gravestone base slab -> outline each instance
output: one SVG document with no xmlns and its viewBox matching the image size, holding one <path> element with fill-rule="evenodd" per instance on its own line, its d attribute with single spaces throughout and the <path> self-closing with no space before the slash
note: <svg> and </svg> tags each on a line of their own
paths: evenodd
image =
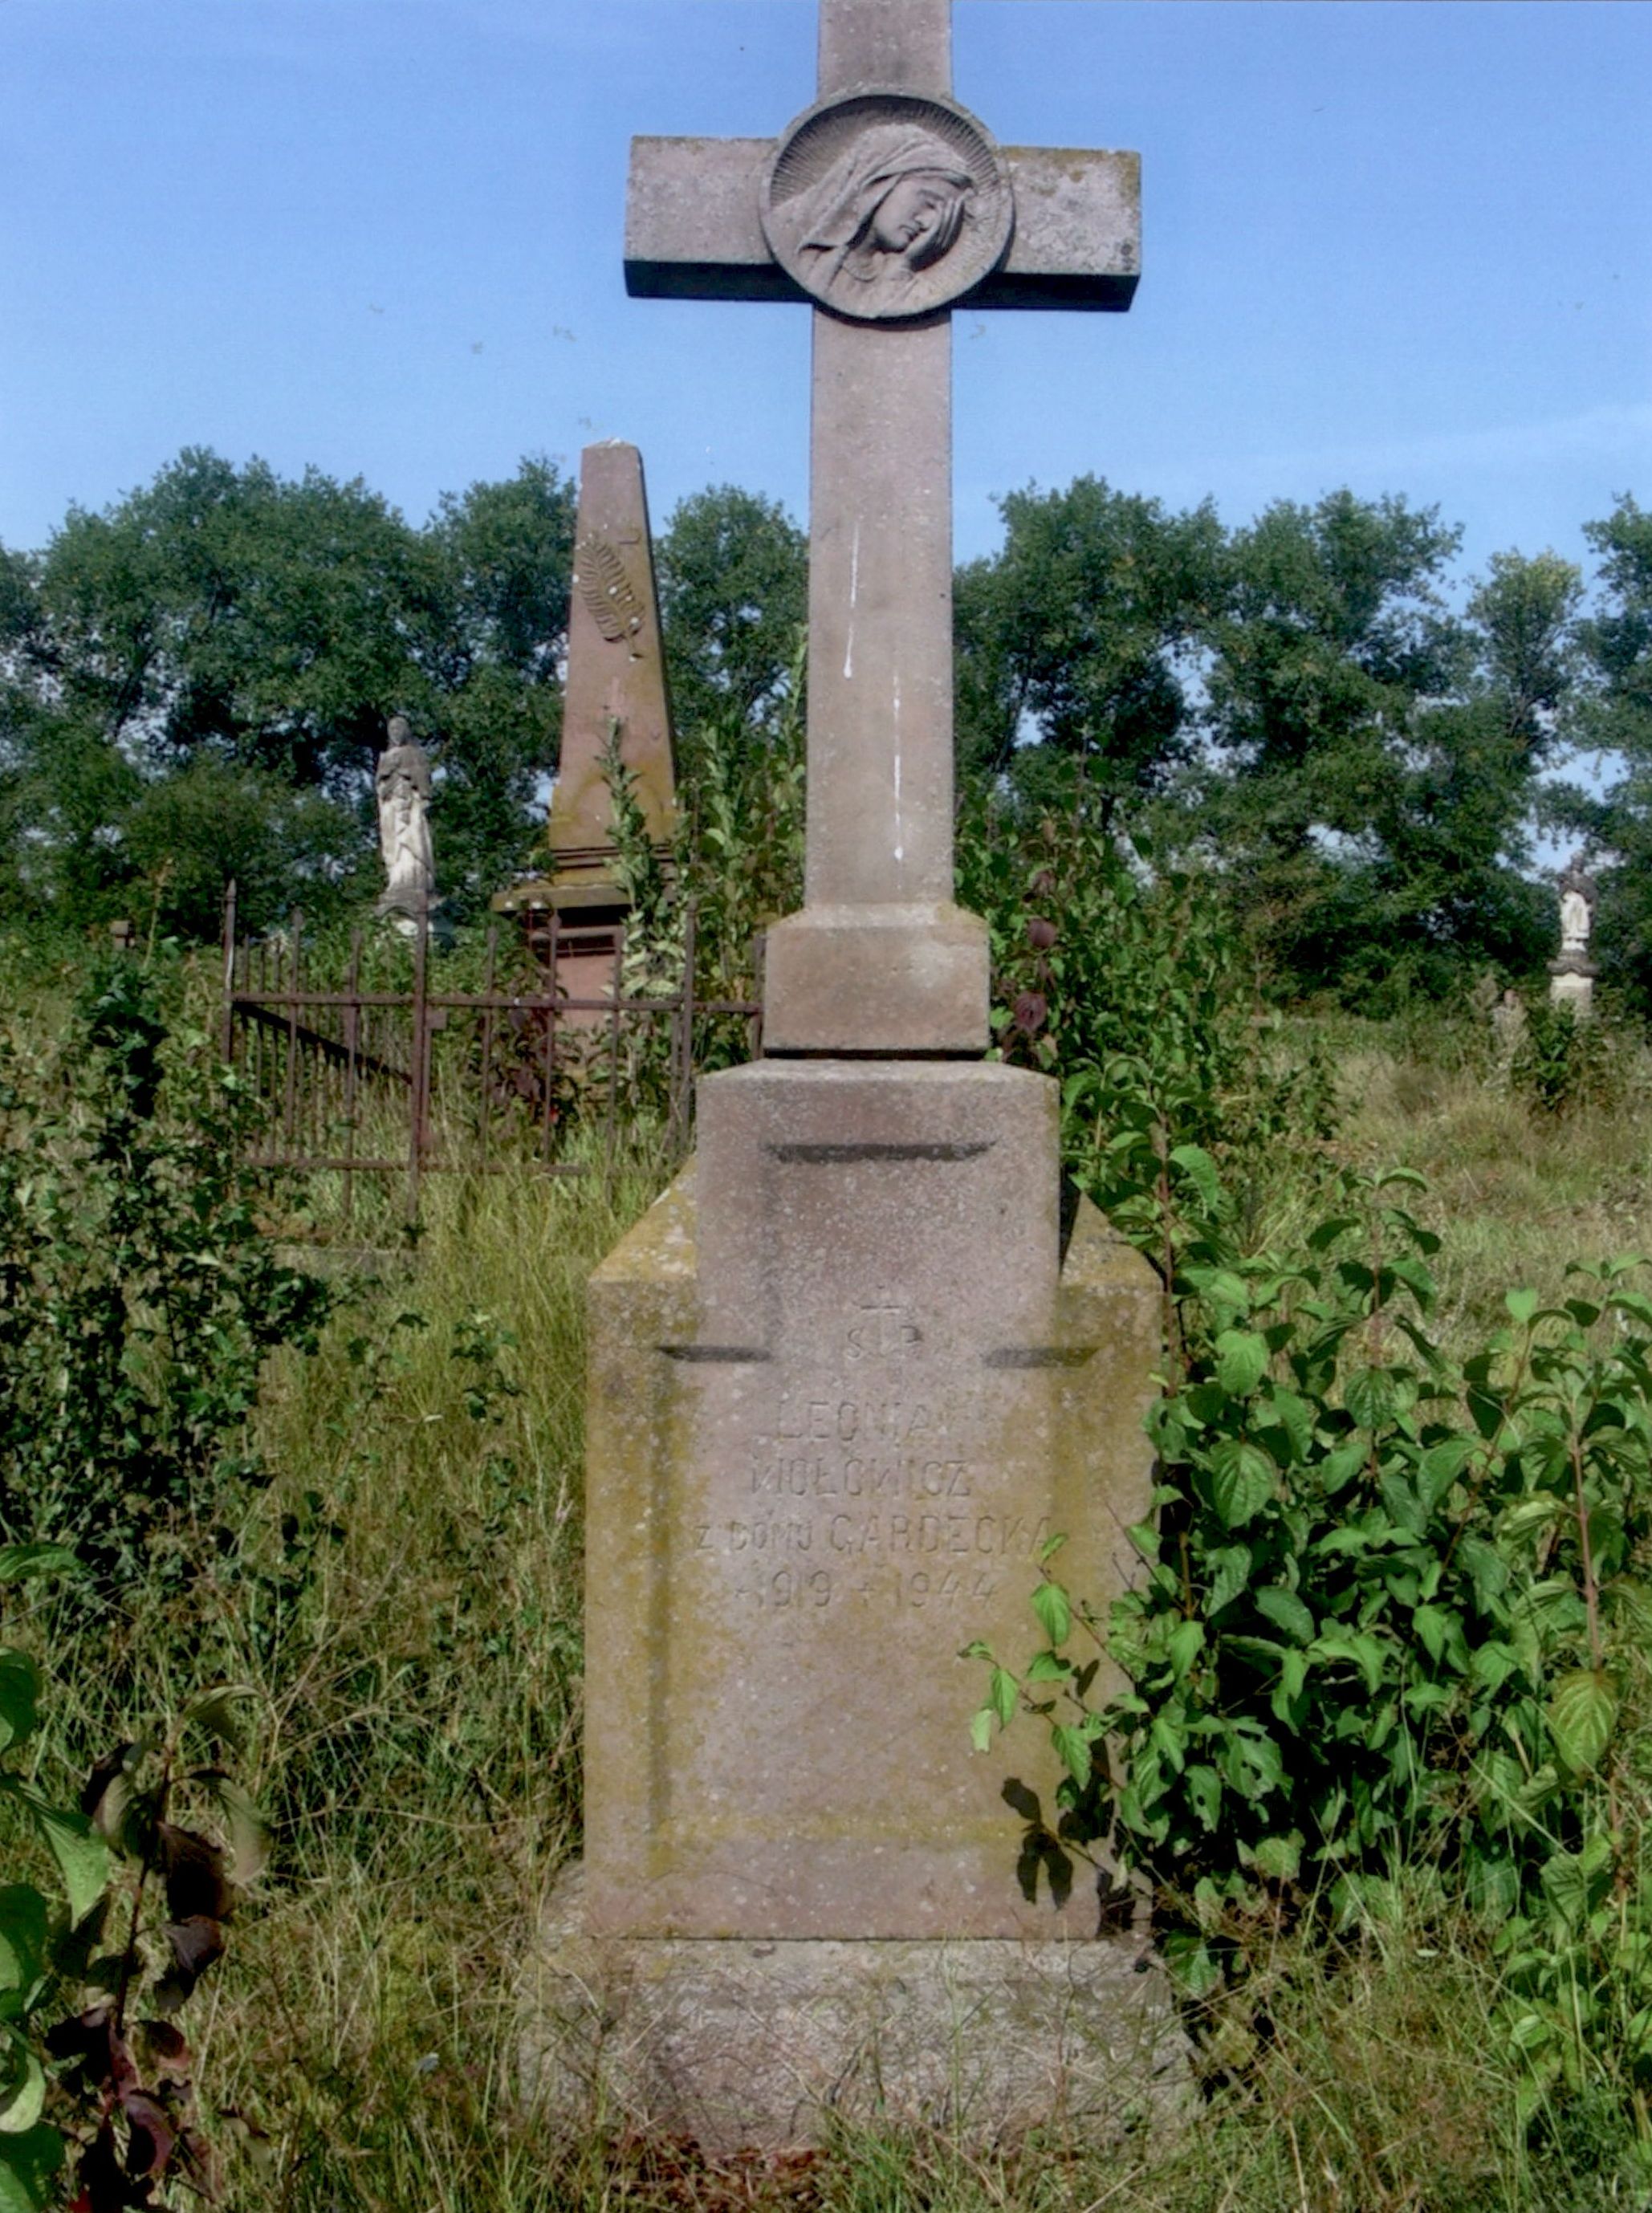
<svg viewBox="0 0 1652 2213">
<path fill-rule="evenodd" d="M 528 1979 L 522 2050 L 526 2091 L 552 2126 L 586 2134 L 598 2126 L 691 2137 L 713 2156 L 749 2147 L 773 2152 L 816 2143 L 832 2125 L 934 2127 L 967 2143 L 996 2143 L 1035 2128 L 1070 2129 L 1092 2143 L 1167 2119 L 1190 2096 L 1187 2051 L 1164 1978 L 1141 1939 L 1123 1936 L 1080 1941 L 601 1938 L 582 1933 L 582 1870 L 573 1867 L 559 1882 Z"/>
</svg>

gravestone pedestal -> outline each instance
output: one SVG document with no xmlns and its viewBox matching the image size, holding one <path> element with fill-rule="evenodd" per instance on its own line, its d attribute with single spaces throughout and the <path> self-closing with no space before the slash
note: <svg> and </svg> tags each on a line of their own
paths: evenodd
<svg viewBox="0 0 1652 2213">
<path fill-rule="evenodd" d="M 893 2111 L 932 2116 L 959 2080 L 939 2064 L 951 2020 L 981 2012 L 968 2051 L 981 2126 L 1049 2117 L 1076 2058 L 1120 2100 L 1122 2053 L 1143 2058 L 1143 2095 L 1170 2038 L 1160 1982 L 1135 1973 L 1139 1948 L 1115 1934 L 1098 1869 L 1055 1844 L 1057 1767 L 1042 1729 L 1026 1725 L 977 1754 L 967 1728 L 985 1673 L 960 1648 L 979 1637 L 1015 1663 L 1039 1638 L 1028 1603 L 1048 1539 L 1063 1534 L 1062 1577 L 1101 1608 L 1139 1569 L 1126 1531 L 1150 1514 L 1150 1454 L 1141 1424 L 1159 1343 L 1158 1279 L 1085 1203 L 1061 1222 L 1056 1088 L 1048 1078 L 978 1062 L 817 1061 L 758 1063 L 702 1084 L 698 1161 L 613 1253 L 591 1282 L 587 1507 L 586 1856 L 575 1922 L 545 1966 L 554 2100 L 566 2112 L 597 2086 L 640 2115 L 748 2141 L 788 2141 L 802 2112 L 866 2073 Z M 771 2033 L 796 2045 L 781 2098 Z"/>
<path fill-rule="evenodd" d="M 1149 1449 L 1140 1428 L 1160 1327 L 1157 1278 L 1085 1208 L 1061 1264 L 1057 1088 L 1049 1078 L 983 1063 L 761 1062 L 702 1083 L 696 1170 L 625 1241 L 593 1278 L 588 1442 L 587 1916 L 594 1932 L 655 1936 L 860 1937 L 1093 1936 L 1099 1913 L 1078 1879 L 1058 1914 L 1016 1879 L 1025 1821 L 1004 1800 L 1005 1754 L 972 1753 L 966 1718 L 984 1692 L 982 1666 L 957 1655 L 975 1637 L 1019 1657 L 1038 1635 L 1028 1602 L 1048 1539 L 1065 1535 L 1060 1572 L 1100 1604 L 1133 1572 L 1127 1529 L 1149 1515 Z M 1053 1827 L 1056 1770 L 1032 1728 L 1004 1741 Z"/>
<path fill-rule="evenodd" d="M 1593 985 L 1598 969 L 1584 957 L 1573 954 L 1565 954 L 1549 964 L 1551 1005 L 1569 1010 L 1578 1021 L 1591 1020 L 1593 1010 Z"/>
</svg>

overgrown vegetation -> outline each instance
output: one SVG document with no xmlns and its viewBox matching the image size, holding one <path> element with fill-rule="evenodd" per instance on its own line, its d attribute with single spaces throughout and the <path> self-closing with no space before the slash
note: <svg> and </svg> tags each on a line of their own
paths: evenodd
<svg viewBox="0 0 1652 2213">
<path fill-rule="evenodd" d="M 1425 1260 L 1437 1245 L 1394 1188 L 1348 1171 L 1303 1250 L 1242 1256 L 1221 1237 L 1219 1191 L 1207 1159 L 1184 1147 L 1171 1179 L 1175 1274 L 1168 1386 L 1152 1421 L 1161 1457 L 1158 1523 L 1132 1532 L 1146 1573 L 1104 1623 L 1050 1580 L 1033 1594 L 1048 1643 L 1019 1676 L 997 1666 L 981 1734 L 1021 1697 L 1049 1721 L 1070 1775 L 1062 1844 L 1106 1844 L 1152 1882 L 1169 1959 L 1185 1990 L 1216 2014 L 1215 2059 L 1241 2068 L 1264 2032 L 1246 1986 L 1259 1953 L 1304 1918 L 1343 1934 L 1382 1916 L 1473 1930 L 1503 1964 L 1492 2025 L 1525 2069 L 1524 2111 L 1605 2088 L 1633 2110 L 1651 2053 L 1652 1988 L 1645 1987 L 1649 1799 L 1635 1738 L 1645 1711 L 1648 1592 L 1640 1575 L 1652 1525 L 1652 1308 L 1625 1260 L 1578 1271 L 1564 1306 L 1546 1312 L 1529 1289 L 1507 1294 L 1505 1325 L 1465 1359 L 1448 1361 L 1426 1329 L 1435 1295 Z"/>
<path fill-rule="evenodd" d="M 63 1043 L 44 1052 L 9 1045 L 0 1068 L 0 1540 L 72 1545 L 104 1600 L 115 1601 L 135 1582 L 169 1588 L 195 1583 L 231 1553 L 241 1494 L 268 1478 L 252 1428 L 262 1360 L 278 1344 L 314 1345 L 332 1299 L 315 1276 L 278 1261 L 260 1216 L 263 1182 L 236 1162 L 250 1119 L 234 1078 L 208 1066 L 200 1035 L 174 1042 L 155 980 L 132 960 L 115 959 L 94 972 L 78 997 Z"/>
<path fill-rule="evenodd" d="M 719 2161 L 595 2119 L 586 2142 L 549 2143 L 519 2080 L 517 1987 L 552 1880 L 577 1845 L 583 1279 L 658 1187 L 668 1083 L 663 1032 L 622 1032 L 613 1079 L 636 1141 L 613 1178 L 431 1180 L 418 1237 L 324 1280 L 285 1248 L 302 1197 L 238 1166 L 253 1106 L 212 1062 L 204 977 L 163 933 L 202 930 L 246 808 L 277 882 L 313 828 L 323 955 L 346 927 L 356 804 L 384 707 L 412 704 L 440 731 L 470 895 L 521 841 L 531 772 L 552 757 L 570 490 L 549 470 L 472 491 L 415 533 L 363 491 L 186 458 L 154 489 L 10 567 L 5 723 L 14 905 L 143 899 L 139 954 L 93 962 L 43 927 L 0 939 L 10 1025 L 0 1059 L 0 1832 L 20 1879 L 0 1894 L 0 2207 L 182 2205 L 208 2185 L 248 2213 L 560 2213 L 574 2207 L 909 2209 L 1566 2209 L 1636 2202 L 1652 2184 L 1647 1630 L 1652 1627 L 1652 1303 L 1629 1252 L 1650 1251 L 1644 1050 L 1629 1028 L 1552 1014 L 1535 981 L 1551 912 L 1522 873 L 1537 773 L 1586 727 L 1632 760 L 1644 709 L 1643 517 L 1630 501 L 1595 535 L 1605 566 L 1591 608 L 1564 563 L 1507 558 L 1453 612 L 1450 531 L 1399 502 L 1272 509 L 1245 533 L 1086 484 L 1007 502 L 1004 553 L 961 580 L 960 894 L 992 933 L 994 1051 L 1061 1082 L 1066 1169 L 1160 1271 L 1167 1344 L 1157 1523 L 1136 1532 L 1142 1580 L 1104 1622 L 1046 1566 L 1037 1655 L 996 1654 L 979 1729 L 1053 1724 L 1070 1785 L 1048 1853 L 1111 1852 L 1149 1905 L 1196 2039 L 1203 2103 L 1179 2125 L 1105 2146 L 1056 2135 L 986 2152 L 890 2127 L 786 2162 Z M 799 898 L 802 840 L 802 541 L 778 511 L 726 488 L 680 509 L 661 552 L 678 695 L 691 698 L 677 847 L 655 853 L 614 750 L 615 837 L 634 910 L 627 988 L 673 990 L 692 942 L 701 999 L 748 998 L 758 934 Z M 320 526 L 340 533 L 322 652 L 299 669 L 276 651 Z M 1521 1034 L 1460 1011 L 1487 962 L 1529 985 Z M 1553 801 L 1600 841 L 1629 849 L 1634 777 L 1610 802 Z M 346 654 L 371 579 L 399 610 L 396 643 Z M 1633 1003 L 1639 925 L 1612 876 L 1619 1009 Z M 740 1019 L 702 1019 L 700 1066 L 742 1056 Z M 375 942 L 370 976 L 393 979 L 406 948 Z M 479 980 L 465 928 L 443 973 Z"/>
<path fill-rule="evenodd" d="M 551 1879 L 577 1844 L 582 1279 L 654 1190 L 654 1167 L 617 1181 L 435 1183 L 416 1255 L 320 1285 L 273 1250 L 292 1201 L 233 1168 L 235 1100 L 190 1017 L 192 985 L 164 949 L 72 981 L 31 970 L 70 1017 L 62 1045 L 15 1021 L 8 1064 L 6 1537 L 73 1545 L 74 1568 L 0 1588 L 18 1685 L 10 1771 L 40 1805 L 69 1809 L 98 1761 L 142 1795 L 196 1770 L 221 1810 L 101 1826 L 125 1855 L 115 1931 L 135 1990 L 164 1978 L 175 1913 L 153 1844 L 166 1823 L 203 1838 L 216 1882 L 252 1872 L 254 1805 L 271 1843 L 230 1945 L 187 2009 L 187 2054 L 146 2027 L 128 2074 L 106 2020 L 53 2055 L 43 2030 L 98 2015 L 27 1802 L 0 1789 L 0 1824 L 31 1892 L 13 2022 L 15 2121 L 63 2132 L 129 2202 L 181 2205 L 215 2161 L 225 2203 L 283 2213 L 680 2207 L 984 2208 L 1566 2208 L 1629 2202 L 1644 2185 L 1644 1611 L 1649 1309 L 1612 1252 L 1652 1246 L 1633 1039 L 1596 1029 L 1600 1084 L 1557 1103 L 1475 1029 L 1282 1025 L 1198 875 L 1145 871 L 1081 780 L 1047 808 L 1010 797 L 965 831 L 965 888 L 993 928 L 998 1049 L 1064 1080 L 1068 1167 L 1165 1269 L 1172 1385 L 1158 1413 L 1164 1521 L 1138 1537 L 1153 1571 L 1106 1635 L 1125 1693 L 1096 1676 L 1061 1714 L 1075 1781 L 1064 1850 L 1105 1825 L 1149 1887 L 1202 2051 L 1204 2106 L 1186 2125 L 1108 2147 L 1058 2137 L 986 2152 L 900 2131 L 848 2137 L 776 2168 L 597 2128 L 582 2143 L 548 2143 L 517 2082 L 515 1988 Z M 741 858 L 701 948 L 717 965 L 787 887 L 797 847 L 795 786 L 766 794 L 735 758 L 705 783 Z M 231 1785 L 166 1722 L 223 1683 L 247 1686 Z M 1045 1661 L 1003 1655 L 1038 1704 L 1068 1698 L 1083 1593 L 1058 1600 L 1045 1589 Z M 61 2203 L 64 2173 L 42 2157 L 20 2204 Z M 1433 1175 L 1448 1204 L 1375 1174 L 1393 1159 Z M 714 888 L 716 867 L 685 849 L 682 881 Z M 1598 1274 L 1566 1277 L 1556 1234 Z"/>
</svg>

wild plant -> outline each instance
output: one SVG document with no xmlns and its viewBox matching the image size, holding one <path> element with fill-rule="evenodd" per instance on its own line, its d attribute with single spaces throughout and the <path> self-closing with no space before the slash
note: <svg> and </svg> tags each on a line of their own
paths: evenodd
<svg viewBox="0 0 1652 2213">
<path fill-rule="evenodd" d="M 175 2018 L 225 1948 L 225 1924 L 264 1857 L 264 1830 L 250 1799 L 222 1764 L 223 1753 L 242 1747 L 236 1691 L 216 1689 L 194 1699 L 159 1737 L 119 1743 L 94 1765 L 76 1808 L 58 1804 L 14 1765 L 30 1754 L 48 1682 L 37 1661 L 20 1646 L 0 1646 L 0 1808 L 34 1844 L 58 1887 L 24 1879 L 0 1888 L 0 2204 L 9 2213 L 39 2213 L 56 2203 L 76 2213 L 110 2213 L 167 2204 L 176 2184 L 196 2199 L 216 2198 L 216 2161 L 197 2112 L 195 2054 Z M 78 1565 L 63 1548 L 40 1545 L 0 1548 L 0 1584 Z"/>
<path fill-rule="evenodd" d="M 1612 1040 L 1606 1028 L 1597 1020 L 1579 1021 L 1572 1008 L 1535 998 L 1527 1007 L 1523 1030 L 1510 1070 L 1515 1088 L 1539 1113 L 1559 1119 L 1604 1103 L 1616 1077 Z"/>
<path fill-rule="evenodd" d="M 977 1744 L 1026 1710 L 1048 1728 L 1067 1778 L 1035 1844 L 1043 1856 L 1100 1855 L 1147 1884 L 1179 1988 L 1223 2023 L 1223 2058 L 1256 2049 L 1241 1990 L 1274 1934 L 1301 1922 L 1347 1934 L 1369 1925 L 1394 1886 L 1463 1908 L 1503 1965 L 1497 2022 L 1527 2069 L 1527 2111 L 1606 2081 L 1637 2096 L 1652 2061 L 1652 1810 L 1636 1724 L 1644 1710 L 1652 1533 L 1652 1309 L 1627 1259 L 1572 1271 L 1570 1295 L 1554 1308 L 1511 1291 L 1503 1326 L 1464 1359 L 1450 1361 L 1429 1332 L 1436 1238 L 1411 1211 L 1416 1176 L 1339 1174 L 1332 1210 L 1290 1251 L 1245 1255 L 1228 1234 L 1233 1213 L 1210 1155 L 1155 1126 L 1138 1174 L 1133 1226 L 1167 1270 L 1165 1387 L 1149 1424 L 1159 1458 L 1155 1519 L 1131 1532 L 1140 1576 L 1103 1619 L 1046 1570 L 1032 1599 L 1044 1643 L 1024 1665 L 972 1648 L 991 1668 Z"/>
<path fill-rule="evenodd" d="M 260 1364 L 276 1345 L 314 1346 L 333 1297 L 320 1277 L 282 1260 L 265 1230 L 271 1179 L 242 1164 L 253 1107 L 235 1076 L 210 1062 L 204 1039 L 176 1034 L 155 978 L 129 959 L 96 968 L 77 997 L 65 1046 L 40 1064 L 9 1050 L 0 1062 L 0 1538 L 70 1544 L 107 1597 L 141 1580 L 182 1588 L 233 1549 L 237 1504 L 267 1477 L 251 1440 Z"/>
</svg>

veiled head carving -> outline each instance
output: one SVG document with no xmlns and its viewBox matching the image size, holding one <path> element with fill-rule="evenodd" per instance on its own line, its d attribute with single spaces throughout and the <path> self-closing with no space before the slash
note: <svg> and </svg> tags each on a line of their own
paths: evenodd
<svg viewBox="0 0 1652 2213">
<path fill-rule="evenodd" d="M 1013 198 L 1007 167 L 986 131 L 968 112 L 945 100 L 895 91 L 870 91 L 838 97 L 807 112 L 782 137 L 765 182 L 762 216 L 771 248 L 787 271 L 820 303 L 854 320 L 902 320 L 927 314 L 963 296 L 996 267 L 1007 248 L 1013 227 Z"/>
</svg>

